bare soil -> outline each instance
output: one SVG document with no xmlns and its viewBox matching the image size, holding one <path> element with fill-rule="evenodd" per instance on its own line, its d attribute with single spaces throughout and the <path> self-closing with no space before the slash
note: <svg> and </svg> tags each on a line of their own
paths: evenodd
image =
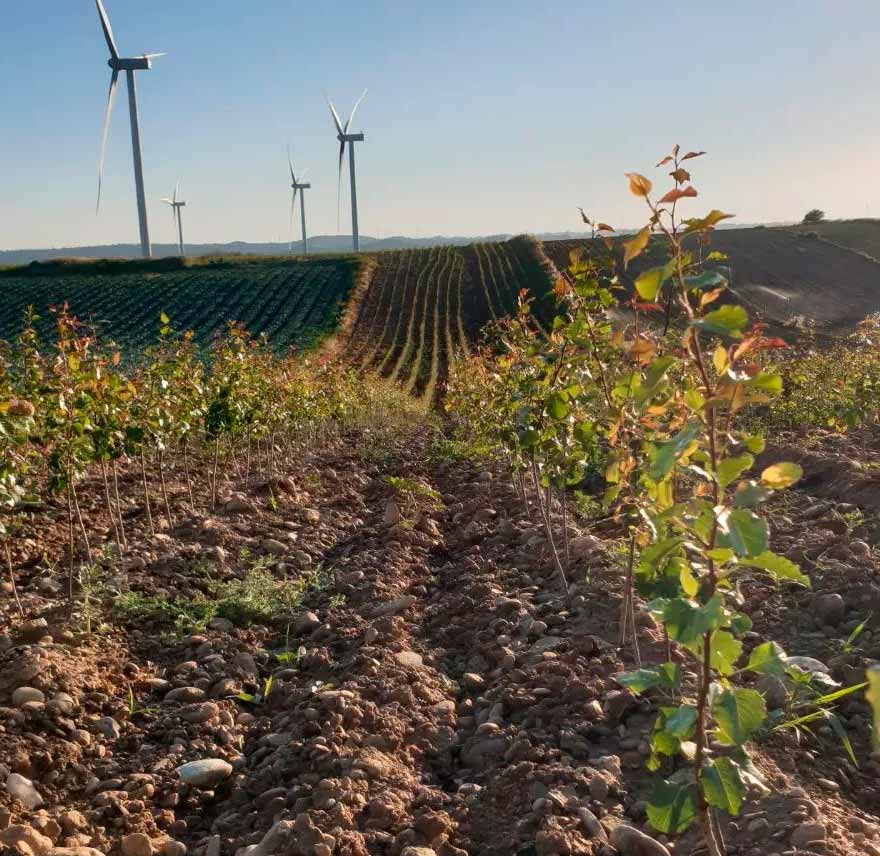
<svg viewBox="0 0 880 856">
<path fill-rule="evenodd" d="M 223 488 L 224 505 L 209 513 L 202 495 L 191 510 L 182 482 L 171 479 L 173 525 L 149 537 L 133 474 L 122 490 L 130 498 L 127 550 L 121 559 L 108 560 L 96 590 L 90 635 L 80 614 L 69 618 L 64 595 L 66 517 L 51 507 L 29 519 L 13 545 L 13 566 L 26 615 L 19 617 L 7 582 L 0 604 L 0 853 L 30 854 L 162 856 L 328 856 L 601 856 L 703 852 L 696 832 L 672 843 L 650 831 L 644 813 L 649 777 L 643 766 L 657 699 L 634 699 L 613 678 L 634 663 L 631 649 L 617 647 L 620 594 L 619 533 L 612 524 L 578 520 L 570 525 L 572 598 L 563 599 L 542 530 L 530 518 L 499 468 L 438 457 L 433 429 L 419 425 L 394 436 L 367 431 L 333 435 L 304 447 L 270 494 L 264 481 L 230 478 Z M 774 587 L 758 575 L 742 585 L 745 609 L 756 622 L 745 647 L 775 638 L 791 653 L 819 658 L 837 680 L 851 684 L 880 652 L 880 631 L 873 619 L 846 652 L 844 642 L 857 624 L 880 608 L 880 511 L 839 474 L 871 474 L 880 463 L 880 435 L 827 436 L 812 444 L 805 485 L 780 502 L 774 548 L 804 562 L 814 588 Z M 729 853 L 744 856 L 880 854 L 880 755 L 871 755 L 869 710 L 859 693 L 837 707 L 860 764 L 852 766 L 833 731 L 821 726 L 797 742 L 790 732 L 763 735 L 755 761 L 767 784 L 724 829 Z M 220 584 L 244 584 L 257 572 L 267 574 L 257 597 L 294 580 L 308 581 L 300 601 L 277 605 L 263 619 L 216 616 L 203 627 L 182 630 L 154 615 L 119 610 L 129 590 L 162 602 L 208 599 Z M 94 549 L 109 542 L 97 484 L 82 491 Z M 659 850 L 614 849 L 608 841 L 615 827 L 623 823 L 648 831 Z M 640 617 L 640 653 L 647 661 L 663 657 L 664 643 L 650 617 Z M 12 773 L 29 779 L 43 804 L 28 807 L 3 787 Z M 188 784 L 179 769 L 185 762 L 214 760 L 215 778 Z M 423 484 L 412 503 L 394 492 L 387 475 Z M 830 611 L 820 597 L 841 594 L 844 606 Z M 42 694 L 23 701 L 23 686 Z"/>
</svg>

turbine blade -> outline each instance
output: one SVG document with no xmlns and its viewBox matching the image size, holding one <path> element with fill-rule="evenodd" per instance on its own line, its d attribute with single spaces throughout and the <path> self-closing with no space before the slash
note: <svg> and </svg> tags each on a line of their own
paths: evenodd
<svg viewBox="0 0 880 856">
<path fill-rule="evenodd" d="M 172 199 L 166 198 L 164 198 L 160 200 L 161 202 L 166 204 L 173 205 L 174 203 Z"/>
<path fill-rule="evenodd" d="M 108 140 L 109 127 L 119 76 L 118 70 L 114 69 L 112 73 L 101 138 L 101 145 L 99 165 L 98 188 L 98 195 L 96 209 L 96 215 L 100 207 L 107 138 Z"/>
<path fill-rule="evenodd" d="M 287 150 L 288 160 L 291 178 L 293 184 L 297 183 L 291 156 L 290 145 L 288 144 Z"/>
<path fill-rule="evenodd" d="M 118 59 L 119 55 L 108 16 L 101 0 L 96 0 L 97 7 L 106 41 L 112 57 Z"/>
<path fill-rule="evenodd" d="M 144 59 L 152 60 L 158 58 L 162 57 L 167 55 L 167 53 L 161 52 L 159 53 L 154 53 L 146 54 L 146 53 L 142 55 Z"/>
<path fill-rule="evenodd" d="M 294 187 L 292 195 L 290 223 L 290 231 L 289 252 L 292 252 L 294 239 L 295 215 L 295 209 L 297 193 L 297 189 Z"/>
<path fill-rule="evenodd" d="M 356 111 L 363 100 L 367 94 L 367 89 L 365 89 L 353 107 L 348 120 L 345 126 L 345 133 L 348 133 Z"/>
<path fill-rule="evenodd" d="M 337 235 L 340 231 L 341 215 L 340 211 L 341 207 L 341 192 L 343 164 L 346 143 L 344 141 L 340 143 L 338 170 L 337 201 Z"/>
<path fill-rule="evenodd" d="M 332 115 L 337 130 L 340 135 L 344 134 L 343 126 L 342 125 L 341 120 L 332 101 L 325 95 L 326 99 Z"/>
<path fill-rule="evenodd" d="M 174 190 L 173 197 L 173 201 L 175 204 L 178 200 L 180 184 L 180 179 L 178 179 Z"/>
</svg>

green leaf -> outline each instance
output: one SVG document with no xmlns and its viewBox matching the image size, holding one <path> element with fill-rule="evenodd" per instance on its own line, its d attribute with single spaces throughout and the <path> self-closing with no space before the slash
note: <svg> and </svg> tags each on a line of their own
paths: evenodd
<svg viewBox="0 0 880 856">
<path fill-rule="evenodd" d="M 682 598 L 673 598 L 666 603 L 661 616 L 664 625 L 671 639 L 686 645 L 692 643 L 704 634 L 715 630 L 720 626 L 723 619 L 723 603 L 720 595 L 716 594 L 702 607 Z"/>
<path fill-rule="evenodd" d="M 163 326 L 169 324 L 170 320 L 168 315 L 163 311 L 160 314 L 160 322 Z"/>
<path fill-rule="evenodd" d="M 703 331 L 728 336 L 732 338 L 741 338 L 744 330 L 748 324 L 748 315 L 743 307 L 735 304 L 727 304 L 693 321 L 691 325 Z"/>
<path fill-rule="evenodd" d="M 655 688 L 676 689 L 680 683 L 681 678 L 680 667 L 676 664 L 666 663 L 659 667 L 641 669 L 616 675 L 615 680 L 635 694 L 640 694 L 649 689 Z"/>
<path fill-rule="evenodd" d="M 744 383 L 750 388 L 754 389 L 774 395 L 781 393 L 783 387 L 782 376 L 775 372 L 763 371 Z"/>
<path fill-rule="evenodd" d="M 761 484 L 765 487 L 775 490 L 783 490 L 795 484 L 803 475 L 803 468 L 797 464 L 789 462 L 783 462 L 771 466 L 764 469 L 761 475 Z"/>
<path fill-rule="evenodd" d="M 685 285 L 688 289 L 707 290 L 727 285 L 727 279 L 716 271 L 706 271 L 701 274 L 683 277 Z"/>
<path fill-rule="evenodd" d="M 689 705 L 683 705 L 676 708 L 665 708 L 664 729 L 671 734 L 682 740 L 688 739 L 694 732 L 697 719 L 697 711 L 696 707 Z"/>
<path fill-rule="evenodd" d="M 871 706 L 872 710 L 873 730 L 872 728 L 873 741 L 875 746 L 880 746 L 880 667 L 875 666 L 867 670 L 866 674 L 868 686 L 866 693 L 866 699 Z"/>
<path fill-rule="evenodd" d="M 661 481 L 673 468 L 678 460 L 688 449 L 702 431 L 702 425 L 695 420 L 686 424 L 682 430 L 671 440 L 654 444 L 650 452 L 651 461 L 648 471 L 649 478 L 656 482 Z"/>
<path fill-rule="evenodd" d="M 700 781 L 703 793 L 708 804 L 734 816 L 738 814 L 745 798 L 746 788 L 740 775 L 739 766 L 735 761 L 728 757 L 722 757 L 703 768 Z"/>
<path fill-rule="evenodd" d="M 753 454 L 759 454 L 764 450 L 766 443 L 765 439 L 763 437 L 756 435 L 748 435 L 740 438 L 740 442 L 747 450 Z"/>
<path fill-rule="evenodd" d="M 647 302 L 654 302 L 664 282 L 664 267 L 655 267 L 642 272 L 637 278 L 635 282 L 635 287 L 640 297 Z"/>
<path fill-rule="evenodd" d="M 718 726 L 717 737 L 720 742 L 727 745 L 742 746 L 766 720 L 767 712 L 763 697 L 757 690 L 737 688 L 725 690 L 719 694 L 712 705 L 712 714 Z"/>
<path fill-rule="evenodd" d="M 756 556 L 748 557 L 741 560 L 741 565 L 755 567 L 767 572 L 776 579 L 790 581 L 809 587 L 811 581 L 800 569 L 797 564 L 786 558 L 770 551 L 765 551 Z"/>
<path fill-rule="evenodd" d="M 570 411 L 570 407 L 566 396 L 558 392 L 553 392 L 548 396 L 546 404 L 548 411 L 553 419 L 557 420 L 561 420 L 567 417 Z"/>
<path fill-rule="evenodd" d="M 771 641 L 763 643 L 755 648 L 751 653 L 746 669 L 759 674 L 770 675 L 784 675 L 786 671 L 787 655 L 779 644 Z"/>
<path fill-rule="evenodd" d="M 755 557 L 767 551 L 769 538 L 769 531 L 766 521 L 747 508 L 736 508 L 732 510 L 724 509 L 718 514 L 719 534 L 718 540 L 719 546 L 727 546 L 732 548 L 739 557 Z"/>
<path fill-rule="evenodd" d="M 710 658 L 711 666 L 722 676 L 731 675 L 735 670 L 735 664 L 742 653 L 743 644 L 727 631 L 723 630 L 716 630 L 712 635 L 710 645 Z"/>
<path fill-rule="evenodd" d="M 717 471 L 717 477 L 719 486 L 723 489 L 738 478 L 741 474 L 749 469 L 754 464 L 754 457 L 750 454 L 743 454 L 738 456 L 724 459 L 718 464 Z"/>
<path fill-rule="evenodd" d="M 670 781 L 662 780 L 657 782 L 647 803 L 646 812 L 651 825 L 660 832 L 668 834 L 679 834 L 685 831 L 694 821 L 697 811 L 696 788 L 690 784 L 678 784 Z"/>
<path fill-rule="evenodd" d="M 828 723 L 840 741 L 854 766 L 858 768 L 859 764 L 854 752 L 850 739 L 838 716 L 829 712 Z"/>
<path fill-rule="evenodd" d="M 742 481 L 737 487 L 734 497 L 734 505 L 739 508 L 753 508 L 765 501 L 772 495 L 771 491 L 761 486 L 754 480 Z"/>
</svg>

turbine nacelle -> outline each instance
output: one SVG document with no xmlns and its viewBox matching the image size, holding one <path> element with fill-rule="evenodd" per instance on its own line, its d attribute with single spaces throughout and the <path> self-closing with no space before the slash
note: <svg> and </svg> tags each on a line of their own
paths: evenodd
<svg viewBox="0 0 880 856">
<path fill-rule="evenodd" d="M 165 54 L 146 54 L 140 57 L 126 58 L 121 58 L 111 57 L 108 61 L 108 66 L 116 72 L 125 71 L 150 70 L 152 67 L 152 60 Z"/>
<path fill-rule="evenodd" d="M 359 133 L 357 134 L 337 134 L 337 140 L 341 143 L 363 142 L 365 138 L 363 133 Z"/>
<path fill-rule="evenodd" d="M 295 190 L 302 190 L 311 188 L 311 183 L 291 183 L 291 188 Z"/>
</svg>

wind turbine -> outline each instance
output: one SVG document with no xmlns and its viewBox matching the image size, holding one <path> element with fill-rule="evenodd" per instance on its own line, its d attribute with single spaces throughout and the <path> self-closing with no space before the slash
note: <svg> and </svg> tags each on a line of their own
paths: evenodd
<svg viewBox="0 0 880 856">
<path fill-rule="evenodd" d="M 104 164 L 109 127 L 120 71 L 126 71 L 134 166 L 142 253 L 144 258 L 151 258 L 151 249 L 147 217 L 138 113 L 136 87 L 134 72 L 140 70 L 149 70 L 152 65 L 152 60 L 165 54 L 145 54 L 141 57 L 129 58 L 120 57 L 114 38 L 109 19 L 103 5 L 102 0 L 95 0 L 104 34 L 111 56 L 108 62 L 112 72 L 102 134 L 101 151 L 99 166 L 98 199 L 96 211 L 100 208 Z"/>
<path fill-rule="evenodd" d="M 300 180 L 297 179 L 292 162 L 289 147 L 288 148 L 288 159 L 293 192 L 291 206 L 291 239 L 289 245 L 289 251 L 292 252 L 293 246 L 293 223 L 295 216 L 295 211 L 297 192 L 300 191 L 301 222 L 303 250 L 304 254 L 308 254 L 307 233 L 306 227 L 305 206 L 304 199 L 305 195 L 304 191 L 311 188 L 310 183 L 302 183 L 301 179 L 305 176 L 305 170 L 300 176 Z"/>
<path fill-rule="evenodd" d="M 364 133 L 355 134 L 350 132 L 352 121 L 358 107 L 367 93 L 366 88 L 353 108 L 349 117 L 344 126 L 331 100 L 327 98 L 328 103 L 337 131 L 337 138 L 340 142 L 339 159 L 337 213 L 339 224 L 339 202 L 341 191 L 341 186 L 343 162 L 346 144 L 349 144 L 349 164 L 351 188 L 351 203 L 353 248 L 355 252 L 359 252 L 359 240 L 357 206 L 354 143 L 364 141 Z"/>
<path fill-rule="evenodd" d="M 172 198 L 165 198 L 160 201 L 171 206 L 174 220 L 178 233 L 178 238 L 179 254 L 182 259 L 185 255 L 185 249 L 183 236 L 182 217 L 182 213 L 181 209 L 186 206 L 186 202 L 178 199 L 180 180 L 177 181 Z"/>
</svg>

